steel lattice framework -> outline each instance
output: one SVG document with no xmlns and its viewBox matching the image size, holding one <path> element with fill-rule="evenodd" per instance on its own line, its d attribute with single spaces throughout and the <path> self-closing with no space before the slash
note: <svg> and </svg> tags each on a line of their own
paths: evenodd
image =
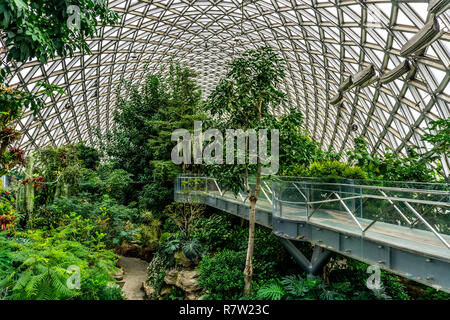
<svg viewBox="0 0 450 320">
<path fill-rule="evenodd" d="M 205 97 L 225 73 L 227 64 L 242 51 L 268 45 L 279 51 L 288 64 L 288 77 L 282 88 L 288 93 L 289 103 L 302 111 L 305 116 L 305 128 L 313 139 L 321 143 L 325 149 L 332 145 L 335 151 L 342 151 L 352 146 L 353 136 L 365 135 L 372 151 L 382 153 L 388 148 L 402 153 L 407 145 L 428 147 L 420 140 L 429 121 L 450 117 L 450 31 L 450 9 L 440 14 L 438 20 L 443 31 L 422 56 L 415 59 L 417 71 L 411 80 L 401 78 L 387 84 L 375 83 L 364 88 L 357 88 L 344 94 L 344 102 L 339 108 L 329 103 L 344 79 L 373 63 L 377 75 L 394 68 L 404 60 L 399 54 L 402 46 L 423 27 L 429 18 L 427 1 L 413 0 L 386 1 L 380 0 L 353 1 L 291 0 L 109 0 L 109 7 L 120 14 L 120 23 L 113 27 L 99 28 L 98 37 L 89 40 L 92 54 L 88 55 L 78 52 L 72 58 L 54 59 L 44 65 L 34 61 L 18 66 L 10 84 L 36 92 L 36 82 L 43 81 L 63 87 L 67 94 L 46 99 L 47 106 L 36 118 L 27 113 L 17 125 L 24 133 L 19 145 L 28 150 L 48 144 L 57 145 L 82 140 L 90 144 L 96 144 L 95 130 L 103 131 L 112 125 L 112 110 L 115 104 L 114 86 L 124 78 L 139 84 L 142 80 L 146 63 L 150 70 L 157 71 L 172 59 L 197 71 Z"/>
</svg>

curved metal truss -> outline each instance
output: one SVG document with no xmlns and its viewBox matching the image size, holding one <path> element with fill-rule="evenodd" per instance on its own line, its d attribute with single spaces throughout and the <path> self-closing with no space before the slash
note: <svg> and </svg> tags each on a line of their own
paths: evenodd
<svg viewBox="0 0 450 320">
<path fill-rule="evenodd" d="M 443 30 L 438 39 L 426 49 L 425 54 L 414 59 L 417 71 L 411 79 L 401 78 L 386 84 L 376 83 L 344 93 L 344 102 L 337 107 L 329 102 L 345 79 L 372 64 L 378 76 L 388 70 L 392 70 L 404 60 L 400 55 L 401 47 L 430 20 L 427 1 L 413 0 L 386 1 L 380 0 L 351 1 L 293 0 L 110 0 L 108 6 L 120 14 L 120 22 L 117 26 L 100 28 L 98 37 L 90 40 L 91 56 L 78 52 L 72 58 L 54 59 L 44 66 L 36 60 L 19 66 L 10 83 L 35 92 L 36 81 L 43 81 L 63 87 L 67 94 L 46 99 L 47 107 L 36 118 L 27 113 L 17 126 L 25 133 L 19 144 L 24 148 L 31 149 L 48 144 L 56 145 L 81 140 L 95 145 L 97 128 L 103 131 L 112 125 L 111 117 L 115 99 L 114 86 L 123 78 L 139 83 L 142 79 L 145 63 L 152 70 L 158 70 L 172 59 L 196 70 L 206 96 L 226 71 L 226 66 L 232 58 L 245 50 L 267 45 L 279 51 L 287 62 L 289 75 L 283 86 L 288 94 L 290 104 L 300 109 L 305 115 L 305 130 L 326 149 L 331 146 L 338 152 L 352 146 L 353 137 L 361 134 L 365 136 L 373 152 L 383 153 L 387 148 L 403 153 L 406 145 L 426 147 L 421 138 L 429 121 L 450 117 L 450 54 L 449 9 L 439 15 L 438 20 Z"/>
</svg>

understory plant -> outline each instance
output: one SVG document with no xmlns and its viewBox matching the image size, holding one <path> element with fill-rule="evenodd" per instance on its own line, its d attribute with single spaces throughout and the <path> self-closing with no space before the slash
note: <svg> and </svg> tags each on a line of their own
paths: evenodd
<svg viewBox="0 0 450 320">
<path fill-rule="evenodd" d="M 242 296 L 242 287 L 244 284 L 242 274 L 242 270 L 245 264 L 245 251 L 238 251 L 224 250 L 208 257 L 204 257 L 199 266 L 200 273 L 199 284 L 205 291 L 209 299 L 216 300 L 221 300 L 236 299 Z"/>
<path fill-rule="evenodd" d="M 115 265 L 118 257 L 111 251 L 105 249 L 101 241 L 102 234 L 94 234 L 87 236 L 90 232 L 89 230 L 80 230 L 80 225 L 70 224 L 65 227 L 61 227 L 51 232 L 45 232 L 41 230 L 31 230 L 24 232 L 16 233 L 14 237 L 9 237 L 4 233 L 0 234 L 0 298 L 8 300 L 41 300 L 92 299 L 123 299 L 120 290 L 111 275 L 118 271 Z M 81 280 L 77 287 L 76 283 L 77 279 Z M 88 228 L 88 224 L 84 224 L 84 228 Z M 72 278 L 74 270 L 76 278 Z M 75 286 L 70 286 L 71 282 Z"/>
</svg>

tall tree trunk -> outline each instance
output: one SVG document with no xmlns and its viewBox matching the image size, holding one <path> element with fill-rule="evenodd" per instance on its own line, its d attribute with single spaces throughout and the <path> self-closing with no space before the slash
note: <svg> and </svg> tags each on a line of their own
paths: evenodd
<svg viewBox="0 0 450 320">
<path fill-rule="evenodd" d="M 254 249 L 255 228 L 256 216 L 255 214 L 256 210 L 256 205 L 258 198 L 261 181 L 261 164 L 258 159 L 258 165 L 255 189 L 253 194 L 249 186 L 247 177 L 247 185 L 250 202 L 249 223 L 249 234 L 247 254 L 246 259 L 246 263 L 244 271 L 244 296 L 252 294 L 252 292 L 253 265 L 252 264 Z"/>
<path fill-rule="evenodd" d="M 33 175 L 34 162 L 34 158 L 32 154 L 30 154 L 27 159 L 27 163 L 25 171 L 25 177 L 30 180 L 25 186 L 25 198 L 26 210 L 28 214 L 28 218 L 30 221 L 33 217 L 34 202 L 35 194 L 34 183 L 32 179 Z"/>
<path fill-rule="evenodd" d="M 257 168 L 255 188 L 254 193 L 252 193 L 249 183 L 249 176 L 247 166 L 245 169 L 245 184 L 250 202 L 249 223 L 249 235 L 245 269 L 244 270 L 244 296 L 252 294 L 252 290 L 253 268 L 252 264 L 254 248 L 255 227 L 255 223 L 256 217 L 255 218 L 256 204 L 258 199 L 260 186 L 261 182 L 261 175 L 262 167 L 260 159 L 260 155 L 258 153 L 257 158 Z M 260 98 L 258 105 L 257 104 L 259 115 L 259 121 L 263 120 L 262 119 L 262 101 Z M 247 154 L 248 137 L 247 135 L 246 140 L 245 149 Z"/>
<path fill-rule="evenodd" d="M 244 296 L 252 294 L 252 289 L 253 267 L 252 262 L 253 258 L 254 246 L 255 224 L 256 197 L 252 196 L 250 202 L 249 228 L 249 234 L 248 247 L 246 259 L 246 263 L 244 271 Z"/>
</svg>

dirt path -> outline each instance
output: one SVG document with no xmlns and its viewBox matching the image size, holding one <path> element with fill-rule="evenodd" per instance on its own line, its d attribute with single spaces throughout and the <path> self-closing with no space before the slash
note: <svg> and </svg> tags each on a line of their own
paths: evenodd
<svg viewBox="0 0 450 320">
<path fill-rule="evenodd" d="M 124 273 L 123 279 L 124 283 L 122 290 L 128 300 L 144 300 L 144 292 L 142 288 L 142 283 L 146 280 L 146 276 L 148 264 L 147 262 L 136 258 L 125 257 L 121 256 L 119 260 L 119 266 L 123 269 Z"/>
</svg>

